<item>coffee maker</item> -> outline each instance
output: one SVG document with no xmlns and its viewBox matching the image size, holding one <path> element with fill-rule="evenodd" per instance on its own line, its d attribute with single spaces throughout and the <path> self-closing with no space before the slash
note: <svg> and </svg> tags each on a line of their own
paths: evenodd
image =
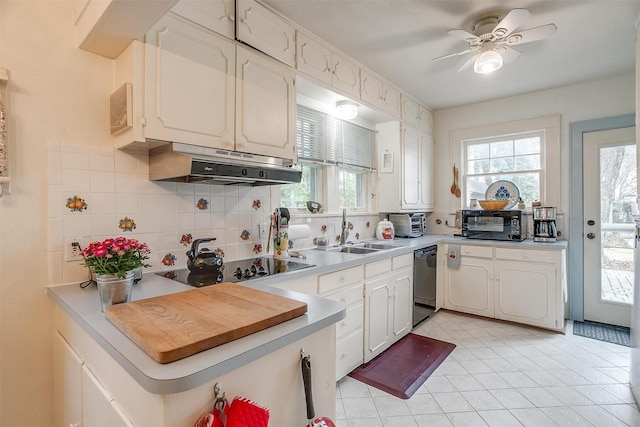
<svg viewBox="0 0 640 427">
<path fill-rule="evenodd" d="M 556 207 L 533 207 L 533 224 L 534 236 L 533 240 L 536 242 L 557 242 L 556 212 Z"/>
</svg>

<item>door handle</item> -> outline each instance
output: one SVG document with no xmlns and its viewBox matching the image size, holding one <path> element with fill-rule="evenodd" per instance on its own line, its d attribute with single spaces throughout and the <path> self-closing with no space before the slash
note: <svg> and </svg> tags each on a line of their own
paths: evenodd
<svg viewBox="0 0 640 427">
<path fill-rule="evenodd" d="M 595 239 L 595 237 L 596 237 L 594 233 L 588 233 L 587 236 L 588 239 Z"/>
</svg>

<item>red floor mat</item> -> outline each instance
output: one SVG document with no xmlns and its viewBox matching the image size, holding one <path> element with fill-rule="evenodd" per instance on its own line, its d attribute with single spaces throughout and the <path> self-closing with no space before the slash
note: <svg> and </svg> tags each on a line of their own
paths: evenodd
<svg viewBox="0 0 640 427">
<path fill-rule="evenodd" d="M 347 375 L 351 377 L 402 399 L 409 399 L 415 392 L 457 346 L 453 344 L 414 334 L 410 333 L 368 363 L 361 366 Z"/>
</svg>

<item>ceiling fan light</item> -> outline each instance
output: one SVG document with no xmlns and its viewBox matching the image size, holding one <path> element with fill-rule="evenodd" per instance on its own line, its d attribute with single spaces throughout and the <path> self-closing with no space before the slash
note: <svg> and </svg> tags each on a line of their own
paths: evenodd
<svg viewBox="0 0 640 427">
<path fill-rule="evenodd" d="M 341 119 L 348 120 L 356 118 L 358 114 L 358 105 L 354 102 L 346 100 L 336 102 L 335 111 L 335 115 Z"/>
<path fill-rule="evenodd" d="M 493 72 L 501 68 L 503 64 L 503 59 L 501 55 L 497 52 L 492 50 L 488 50 L 481 53 L 474 63 L 474 72 L 484 74 Z"/>
</svg>

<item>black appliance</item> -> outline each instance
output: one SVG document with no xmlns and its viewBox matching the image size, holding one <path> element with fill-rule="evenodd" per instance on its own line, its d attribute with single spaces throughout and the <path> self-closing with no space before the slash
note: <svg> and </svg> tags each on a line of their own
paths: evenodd
<svg viewBox="0 0 640 427">
<path fill-rule="evenodd" d="M 271 275 L 313 267 L 314 265 L 286 259 L 275 259 L 270 256 L 266 256 L 242 260 L 232 261 L 223 264 L 219 269 L 202 273 L 194 273 L 187 269 L 181 269 L 158 272 L 156 274 L 176 281 L 196 287 L 202 287 L 212 285 L 223 282 L 229 282 L 236 283 Z"/>
<path fill-rule="evenodd" d="M 426 319 L 435 312 L 436 302 L 436 282 L 437 260 L 437 246 L 435 245 L 414 251 L 414 275 L 413 282 L 414 294 L 413 325 L 414 327 Z"/>
<path fill-rule="evenodd" d="M 534 242 L 556 242 L 558 233 L 556 223 L 556 207 L 533 207 L 533 214 Z"/>
<path fill-rule="evenodd" d="M 524 219 L 521 210 L 462 210 L 461 219 L 461 235 L 471 239 L 497 240 L 514 241 L 521 241 L 525 239 L 527 234 L 527 223 Z"/>
</svg>

